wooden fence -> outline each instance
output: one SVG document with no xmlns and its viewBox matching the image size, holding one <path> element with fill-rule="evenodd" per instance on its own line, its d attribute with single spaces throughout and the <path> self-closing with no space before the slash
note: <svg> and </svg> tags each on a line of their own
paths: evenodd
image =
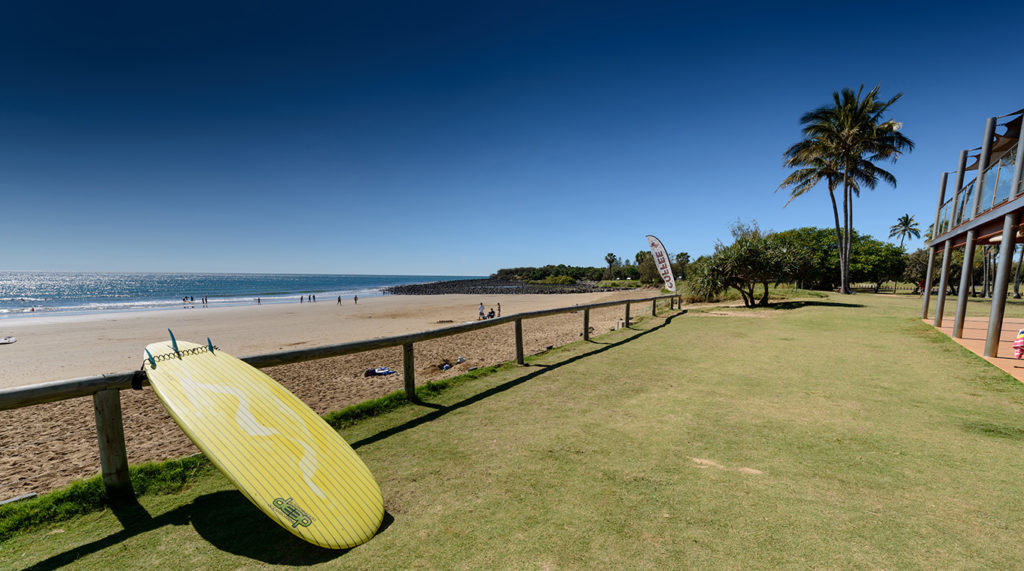
<svg viewBox="0 0 1024 571">
<path fill-rule="evenodd" d="M 126 500 L 134 495 L 129 476 L 120 401 L 120 390 L 132 388 L 133 380 L 137 385 L 146 385 L 143 372 L 139 370 L 88 377 L 62 380 L 9 389 L 0 389 L 0 410 L 6 410 L 92 395 L 96 422 L 102 477 L 108 496 L 114 501 Z M 583 311 L 583 338 L 589 341 L 589 318 L 591 309 L 625 305 L 624 324 L 630 325 L 630 308 L 632 304 L 650 302 L 652 315 L 657 315 L 658 301 L 668 299 L 670 310 L 681 305 L 681 297 L 676 294 L 646 298 L 622 300 L 527 312 L 405 335 L 251 356 L 241 359 L 256 368 L 262 368 L 358 353 L 371 350 L 401 346 L 403 350 L 403 374 L 406 397 L 413 402 L 419 402 L 415 394 L 414 343 L 464 333 L 511 322 L 515 324 L 515 351 L 517 364 L 524 365 L 523 337 L 522 324 L 524 320 Z"/>
<path fill-rule="evenodd" d="M 888 282 L 883 282 L 877 293 L 906 294 L 914 294 L 918 293 L 918 287 L 911 283 L 900 282 L 896 283 L 890 281 Z M 873 282 L 859 282 L 850 284 L 851 289 L 859 292 L 872 293 L 874 292 L 877 284 Z"/>
</svg>

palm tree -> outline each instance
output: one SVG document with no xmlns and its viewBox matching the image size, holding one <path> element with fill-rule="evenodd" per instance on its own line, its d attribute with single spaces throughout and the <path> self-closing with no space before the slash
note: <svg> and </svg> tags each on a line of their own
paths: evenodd
<svg viewBox="0 0 1024 571">
<path fill-rule="evenodd" d="M 812 140 L 804 140 L 788 149 L 785 154 L 787 166 L 797 168 L 780 185 L 776 190 L 789 187 L 792 189 L 787 205 L 797 197 L 803 195 L 824 180 L 830 196 L 834 216 L 836 236 L 841 252 L 843 248 L 843 236 L 835 194 L 835 190 L 841 177 L 841 171 L 836 161 L 829 156 L 825 149 L 817 149 L 818 144 L 824 146 L 825 142 Z M 840 263 L 841 283 L 846 283 L 845 277 L 847 265 Z"/>
<path fill-rule="evenodd" d="M 890 231 L 889 238 L 900 237 L 900 248 L 902 249 L 904 244 L 905 238 L 909 236 L 916 238 L 920 237 L 919 225 L 909 213 L 898 218 L 897 223 L 890 227 Z"/>
<path fill-rule="evenodd" d="M 613 253 L 607 253 L 605 257 L 605 262 L 608 264 L 608 268 L 606 272 L 606 279 L 611 279 L 614 266 L 618 260 L 617 256 Z"/>
<path fill-rule="evenodd" d="M 875 165 L 875 161 L 886 160 L 895 161 L 902 152 L 913 150 L 913 142 L 900 133 L 901 124 L 892 120 L 883 121 L 882 116 L 903 94 L 898 94 L 887 101 L 877 99 L 879 85 L 864 95 L 863 86 L 856 92 L 848 88 L 833 93 L 833 104 L 815 109 L 800 118 L 804 138 L 785 152 L 786 166 L 798 168 L 779 187 L 793 187 L 791 199 L 804 193 L 822 180 L 828 181 L 837 225 L 842 293 L 849 293 L 849 263 L 853 223 L 853 196 L 859 196 L 861 186 L 873 189 L 880 180 L 895 186 L 896 182 L 894 175 Z M 838 209 L 835 204 L 834 193 L 841 179 L 843 192 L 842 205 L 843 214 L 842 229 L 838 222 Z M 806 169 L 819 173 L 808 176 Z"/>
<path fill-rule="evenodd" d="M 1024 264 L 1024 245 L 1022 245 L 1020 249 L 1020 254 L 1015 272 L 1014 291 L 1014 299 L 1021 299 L 1020 289 L 1021 281 L 1021 269 Z M 1015 243 L 1015 249 L 1017 246 Z"/>
</svg>

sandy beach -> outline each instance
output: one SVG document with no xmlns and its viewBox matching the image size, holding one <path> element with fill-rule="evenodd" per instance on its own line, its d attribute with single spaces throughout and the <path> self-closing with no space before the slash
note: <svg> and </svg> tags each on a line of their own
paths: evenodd
<svg viewBox="0 0 1024 571">
<path fill-rule="evenodd" d="M 423 331 L 475 320 L 480 302 L 488 309 L 501 304 L 502 315 L 603 301 L 654 296 L 657 290 L 636 290 L 608 293 L 504 296 L 445 295 L 431 296 L 386 296 L 360 299 L 356 306 L 349 297 L 339 306 L 334 299 L 316 302 L 207 309 L 197 303 L 196 308 L 97 315 L 28 318 L 0 321 L 0 336 L 16 335 L 18 342 L 0 346 L 0 389 L 140 368 L 144 345 L 167 338 L 168 327 L 182 340 L 202 342 L 208 337 L 225 351 L 240 357 L 289 349 L 309 347 Z M 0 412 L 0 462 L 7 467 L 0 476 L 0 500 L 54 489 L 74 480 L 98 474 L 99 466 L 91 399 L 83 398 Z M 399 390 L 403 385 L 401 374 L 379 377 L 363 377 L 365 369 L 383 365 L 401 371 L 401 350 L 396 348 L 265 369 L 320 414 Z M 417 383 L 460 374 L 471 368 L 514 360 L 513 325 L 507 324 L 415 345 Z M 179 457 L 198 452 L 149 390 L 121 392 L 129 462 L 134 463 Z M 582 317 L 568 314 L 524 322 L 524 349 L 528 355 L 582 338 Z M 620 306 L 590 312 L 594 335 L 615 328 L 624 313 Z M 442 372 L 437 366 L 446 360 L 454 364 L 459 356 L 466 361 Z M 632 313 L 640 316 L 650 309 L 637 307 Z"/>
</svg>

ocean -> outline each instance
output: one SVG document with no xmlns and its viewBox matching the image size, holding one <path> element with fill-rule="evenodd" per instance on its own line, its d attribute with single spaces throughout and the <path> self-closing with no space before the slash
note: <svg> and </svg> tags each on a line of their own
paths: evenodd
<svg viewBox="0 0 1024 571">
<path fill-rule="evenodd" d="M 182 308 L 184 298 L 190 298 L 188 305 L 200 305 L 203 297 L 207 298 L 209 307 L 222 307 L 255 303 L 258 297 L 261 303 L 298 303 L 299 296 L 316 295 L 319 302 L 334 302 L 338 296 L 350 298 L 355 295 L 366 297 L 381 295 L 381 287 L 462 279 L 476 279 L 482 276 L 370 275 L 292 274 L 144 273 L 45 272 L 0 271 L 0 318 L 29 317 L 39 315 L 73 314 Z"/>
</svg>

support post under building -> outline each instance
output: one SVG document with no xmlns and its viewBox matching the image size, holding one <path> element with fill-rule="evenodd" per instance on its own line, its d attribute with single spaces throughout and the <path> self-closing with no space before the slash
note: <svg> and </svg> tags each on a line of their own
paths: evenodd
<svg viewBox="0 0 1024 571">
<path fill-rule="evenodd" d="M 946 293 L 948 286 L 949 269 L 950 265 L 952 244 L 950 240 L 946 240 L 944 244 L 942 266 L 941 266 L 936 309 L 933 323 L 937 327 L 941 327 L 944 314 Z"/>
<path fill-rule="evenodd" d="M 1005 215 L 999 254 L 999 260 L 994 284 L 993 299 L 991 306 L 984 355 L 988 357 L 997 357 L 1008 287 L 1018 221 L 1019 213 L 1013 212 Z"/>
<path fill-rule="evenodd" d="M 1020 212 L 1011 212 L 1005 216 L 1000 248 L 997 272 L 984 354 L 989 357 L 998 357 L 998 345 L 1001 339 L 1001 333 L 1004 316 L 1014 249 L 1016 244 L 1017 230 L 1020 223 Z M 1019 195 L 1024 157 L 1024 132 L 1018 141 L 1015 159 L 1015 166 L 1011 181 L 1011 187 L 1008 200 L 1013 202 Z"/>
<path fill-rule="evenodd" d="M 928 252 L 928 262 L 924 287 L 922 294 L 922 311 L 921 318 L 926 319 L 928 315 L 931 287 L 933 278 L 932 273 L 934 264 L 935 252 L 935 246 L 930 246 Z M 942 207 L 945 200 L 945 192 L 947 184 L 948 174 L 944 172 L 941 177 L 940 190 L 933 228 L 933 235 L 938 235 Z M 952 207 L 950 213 L 952 216 Z"/>
<path fill-rule="evenodd" d="M 967 300 L 967 287 L 970 281 L 973 268 L 975 241 L 977 234 L 975 228 L 967 231 L 960 289 L 958 296 L 956 315 L 952 334 L 952 338 L 961 338 L 965 319 Z M 987 122 L 982 147 L 977 163 L 978 174 L 974 184 L 974 191 L 973 204 L 969 213 L 971 219 L 978 215 L 985 183 L 985 176 L 991 153 L 991 146 L 996 124 L 996 117 L 990 117 Z"/>
<path fill-rule="evenodd" d="M 961 338 L 966 314 L 967 298 L 973 265 L 975 244 L 976 230 L 972 229 L 967 232 L 959 287 L 952 336 L 954 338 Z"/>
</svg>

